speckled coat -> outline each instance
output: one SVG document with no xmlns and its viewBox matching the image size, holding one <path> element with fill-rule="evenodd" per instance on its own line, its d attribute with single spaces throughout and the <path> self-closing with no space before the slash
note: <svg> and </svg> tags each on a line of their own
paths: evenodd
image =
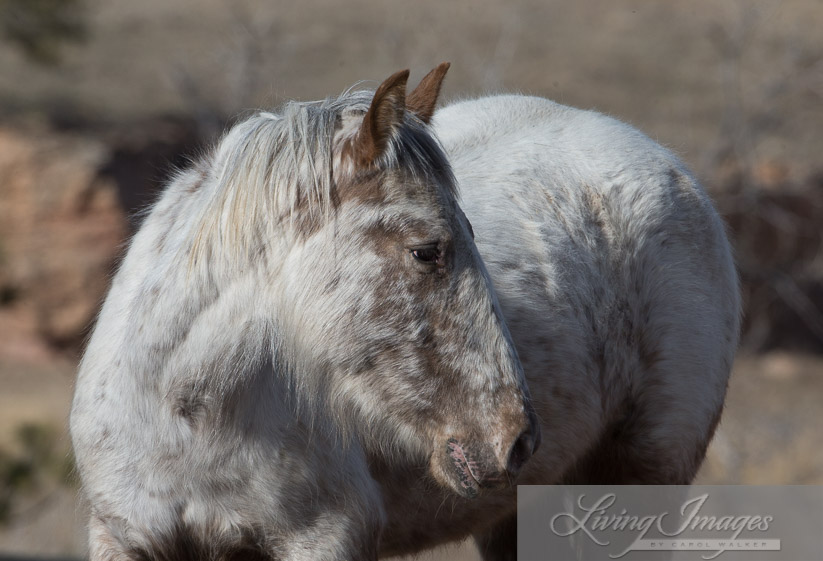
<svg viewBox="0 0 823 561">
<path fill-rule="evenodd" d="M 262 113 L 234 127 L 213 153 L 173 180 L 132 242 L 107 298 L 79 372 L 70 428 L 91 516 L 91 559 L 363 559 L 418 550 L 473 534 L 487 560 L 515 559 L 514 483 L 687 483 L 693 478 L 720 416 L 740 322 L 737 280 L 723 225 L 702 189 L 674 156 L 638 132 L 612 119 L 532 97 L 498 96 L 455 104 L 433 113 L 446 65 L 439 66 L 406 98 L 406 72 L 393 75 L 373 94 L 354 93 L 316 104 L 289 104 L 281 114 Z"/>
<path fill-rule="evenodd" d="M 445 156 L 427 129 L 444 69 L 440 68 L 405 99 L 406 71 L 393 75 L 375 92 L 354 92 L 318 103 L 289 103 L 281 113 L 260 113 L 233 127 L 215 150 L 172 181 L 135 235 L 114 280 L 79 369 L 71 417 L 71 435 L 90 515 L 91 560 L 376 559 L 385 516 L 383 496 L 369 469 L 369 457 L 394 458 L 426 473 L 426 484 L 465 496 L 508 485 L 538 444 L 539 430 L 517 356 L 467 221 L 457 205 L 455 183 Z"/>
</svg>

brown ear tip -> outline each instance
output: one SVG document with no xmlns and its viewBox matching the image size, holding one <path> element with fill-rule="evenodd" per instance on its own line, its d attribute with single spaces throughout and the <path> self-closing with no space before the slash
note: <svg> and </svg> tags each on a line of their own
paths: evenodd
<svg viewBox="0 0 823 561">
<path fill-rule="evenodd" d="M 405 69 L 395 73 L 391 78 L 392 82 L 407 81 L 410 75 L 410 69 Z"/>
<path fill-rule="evenodd" d="M 378 89 L 378 92 L 383 92 L 400 88 L 404 89 L 407 83 L 410 72 L 408 68 L 397 72 L 393 74 L 382 83 Z"/>
</svg>

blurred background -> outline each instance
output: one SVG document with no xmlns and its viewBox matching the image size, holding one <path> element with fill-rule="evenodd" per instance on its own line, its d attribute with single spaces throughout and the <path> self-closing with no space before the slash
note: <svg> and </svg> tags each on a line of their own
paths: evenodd
<svg viewBox="0 0 823 561">
<path fill-rule="evenodd" d="M 818 0 L 658 3 L 617 0 L 570 2 L 494 0 L 345 0 L 260 1 L 250 0 L 0 0 L 0 557 L 80 558 L 84 553 L 83 511 L 77 504 L 66 424 L 76 363 L 124 241 L 140 222 L 135 213 L 151 202 L 170 171 L 213 140 L 236 116 L 289 99 L 317 99 L 340 92 L 361 80 L 370 88 L 398 69 L 411 68 L 413 84 L 441 60 L 453 63 L 444 89 L 444 101 L 501 91 L 520 91 L 603 112 L 633 124 L 678 154 L 701 179 L 730 225 L 746 301 L 745 328 L 724 417 L 699 478 L 700 483 L 767 484 L 823 484 L 823 244 L 823 32 L 823 5 Z M 476 559 L 470 546 L 431 557 Z"/>
</svg>

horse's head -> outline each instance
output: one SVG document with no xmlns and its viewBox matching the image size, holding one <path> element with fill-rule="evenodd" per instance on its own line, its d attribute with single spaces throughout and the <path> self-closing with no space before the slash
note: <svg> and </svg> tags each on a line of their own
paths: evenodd
<svg viewBox="0 0 823 561">
<path fill-rule="evenodd" d="M 369 448 L 402 463 L 427 461 L 436 480 L 465 496 L 474 496 L 480 489 L 508 485 L 539 444 L 540 436 L 523 373 L 488 276 L 474 242 L 472 228 L 458 205 L 454 180 L 446 157 L 428 128 L 447 63 L 432 71 L 407 99 L 405 89 L 408 71 L 393 74 L 371 95 L 348 94 L 354 100 L 336 115 L 329 151 L 330 169 L 329 210 L 313 212 L 297 207 L 292 213 L 292 241 L 279 275 L 281 326 L 297 374 L 311 371 L 338 410 L 334 414 L 353 422 Z"/>
</svg>

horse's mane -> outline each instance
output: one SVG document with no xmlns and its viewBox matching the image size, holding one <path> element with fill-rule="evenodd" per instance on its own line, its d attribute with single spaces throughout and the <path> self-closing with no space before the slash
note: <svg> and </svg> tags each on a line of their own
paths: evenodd
<svg viewBox="0 0 823 561">
<path fill-rule="evenodd" d="M 291 222 L 299 212 L 301 217 L 318 218 L 330 212 L 334 198 L 335 135 L 339 134 L 355 134 L 357 129 L 346 130 L 347 123 L 358 122 L 368 109 L 374 94 L 370 91 L 348 91 L 337 97 L 315 102 L 287 102 L 279 113 L 260 112 L 232 127 L 219 142 L 211 158 L 212 182 L 203 205 L 190 256 L 195 263 L 204 257 L 203 253 L 214 250 L 216 244 L 236 255 L 250 255 L 256 244 L 270 236 L 275 225 Z M 383 169 L 402 167 L 416 176 L 435 178 L 456 197 L 456 185 L 442 147 L 429 128 L 412 113 L 407 112 L 403 125 L 396 130 L 390 146 L 376 164 Z"/>
</svg>

